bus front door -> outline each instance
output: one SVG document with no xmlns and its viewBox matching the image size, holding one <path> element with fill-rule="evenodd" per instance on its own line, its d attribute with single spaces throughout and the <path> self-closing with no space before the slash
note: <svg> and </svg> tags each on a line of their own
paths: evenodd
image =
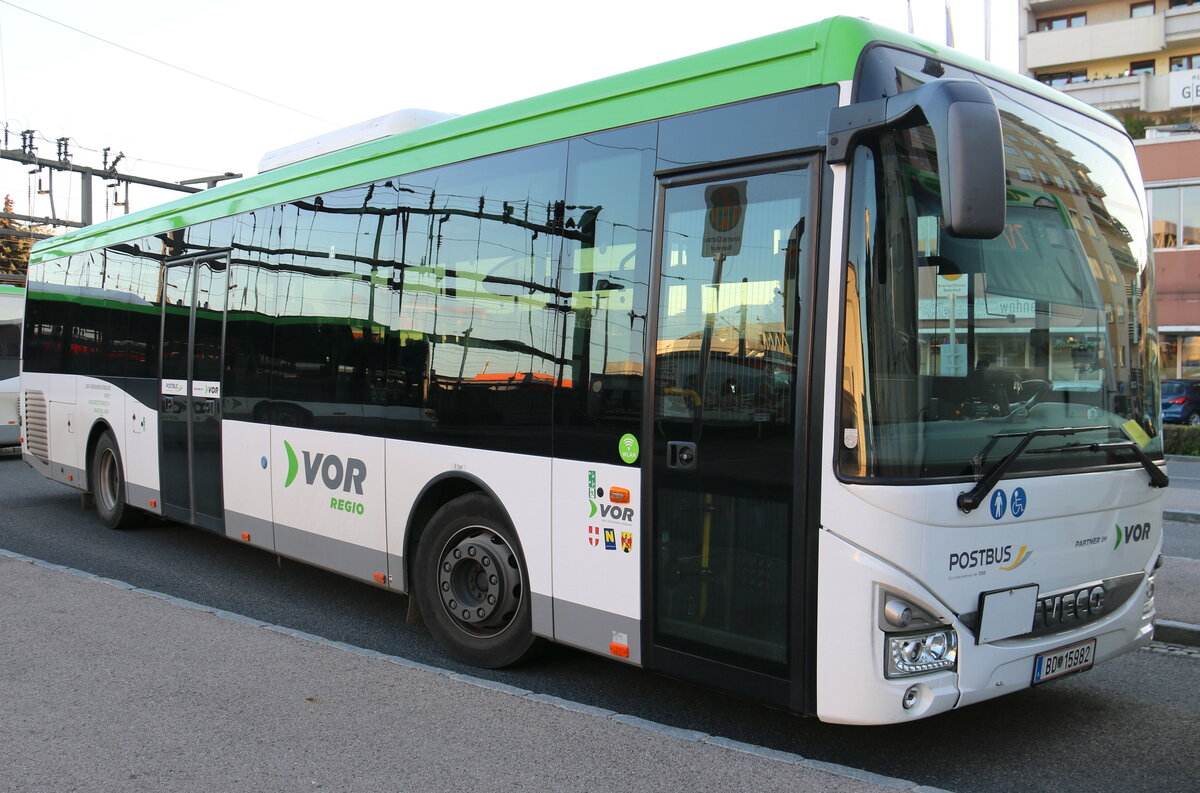
<svg viewBox="0 0 1200 793">
<path fill-rule="evenodd" d="M 658 278 L 649 424 L 652 532 L 649 598 L 651 664 L 668 672 L 782 704 L 793 698 L 796 610 L 797 546 L 803 545 L 797 506 L 797 378 L 806 371 L 806 334 L 797 339 L 798 317 L 808 315 L 796 286 L 807 279 L 811 231 L 805 235 L 805 217 L 811 194 L 806 159 L 660 179 L 656 241 Z"/>
<path fill-rule="evenodd" d="M 228 273 L 227 256 L 223 255 L 169 261 L 164 269 L 162 293 L 162 362 L 160 386 L 160 475 L 163 515 L 219 532 L 224 530 L 221 451 L 221 396 L 223 336 Z"/>
</svg>

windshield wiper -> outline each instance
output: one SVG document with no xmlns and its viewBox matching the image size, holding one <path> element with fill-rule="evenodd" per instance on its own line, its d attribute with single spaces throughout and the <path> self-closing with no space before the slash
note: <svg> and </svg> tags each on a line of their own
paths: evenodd
<svg viewBox="0 0 1200 793">
<path fill-rule="evenodd" d="M 968 513 L 979 507 L 987 495 L 1017 458 L 1023 453 L 1031 441 L 1038 437 L 1058 435 L 1065 436 L 1086 432 L 1099 431 L 1111 432 L 1112 428 L 1107 425 L 1084 427 L 1039 428 L 1027 432 L 999 433 L 992 436 L 988 443 L 975 459 L 977 465 L 1000 439 L 1017 437 L 1021 438 L 1016 447 L 990 469 L 970 491 L 961 492 L 957 497 L 957 506 L 961 511 Z M 1038 450 L 1038 452 L 1122 449 L 1130 449 L 1150 474 L 1152 487 L 1165 487 L 1169 481 L 1167 476 L 1132 440 L 1090 444 L 1077 444 L 1054 449 Z"/>
<path fill-rule="evenodd" d="M 1169 477 L 1132 439 L 1122 441 L 1110 441 L 1102 443 L 1077 443 L 1042 449 L 1031 450 L 1029 454 L 1056 453 L 1067 453 L 1083 451 L 1094 451 L 1127 450 L 1132 451 L 1137 459 L 1149 474 L 1151 487 L 1163 488 L 1169 486 Z"/>
</svg>

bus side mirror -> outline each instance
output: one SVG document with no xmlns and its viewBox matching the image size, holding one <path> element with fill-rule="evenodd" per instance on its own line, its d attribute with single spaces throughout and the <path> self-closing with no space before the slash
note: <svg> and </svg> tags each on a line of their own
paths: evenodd
<svg viewBox="0 0 1200 793">
<path fill-rule="evenodd" d="M 874 131 L 912 126 L 923 118 L 933 131 L 936 143 L 945 232 L 957 238 L 993 239 L 1004 229 L 1006 204 L 1003 146 L 1000 119 L 990 91 L 982 84 L 971 80 L 939 79 L 894 96 L 833 109 L 830 114 L 826 158 L 831 162 L 847 162 L 859 137 Z"/>
</svg>

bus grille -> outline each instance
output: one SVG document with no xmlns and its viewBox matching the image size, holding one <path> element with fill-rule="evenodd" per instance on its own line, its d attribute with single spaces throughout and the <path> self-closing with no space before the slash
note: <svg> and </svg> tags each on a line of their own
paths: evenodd
<svg viewBox="0 0 1200 793">
<path fill-rule="evenodd" d="M 27 447 L 29 452 L 43 461 L 49 462 L 48 443 L 48 418 L 47 403 L 43 392 L 35 390 L 25 390 L 24 397 L 25 418 L 23 429 Z"/>
</svg>

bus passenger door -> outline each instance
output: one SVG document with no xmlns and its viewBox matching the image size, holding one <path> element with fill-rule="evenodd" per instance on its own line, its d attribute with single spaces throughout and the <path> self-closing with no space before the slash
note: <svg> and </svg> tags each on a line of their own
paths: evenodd
<svg viewBox="0 0 1200 793">
<path fill-rule="evenodd" d="M 651 440 L 650 484 L 652 534 L 647 615 L 650 621 L 651 664 L 667 672 L 784 705 L 793 694 L 795 641 L 804 622 L 797 601 L 797 550 L 802 544 L 802 511 L 797 506 L 797 385 L 806 372 L 806 335 L 796 333 L 813 232 L 804 230 L 811 185 L 805 159 L 660 179 L 656 240 L 657 293 L 645 437 Z"/>
<path fill-rule="evenodd" d="M 228 273 L 227 254 L 170 261 L 164 268 L 162 295 L 162 361 L 160 387 L 160 474 L 163 515 L 219 532 L 225 531 L 221 475 L 221 393 L 223 336 Z"/>
</svg>

